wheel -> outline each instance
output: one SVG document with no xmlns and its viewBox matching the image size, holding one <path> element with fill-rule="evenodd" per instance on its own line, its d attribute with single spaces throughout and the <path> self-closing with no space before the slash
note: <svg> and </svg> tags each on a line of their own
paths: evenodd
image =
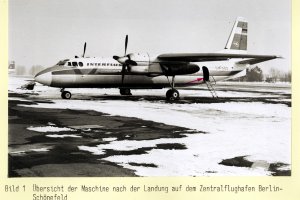
<svg viewBox="0 0 300 200">
<path fill-rule="evenodd" d="M 64 91 L 61 93 L 61 97 L 64 99 L 70 99 L 72 95 L 71 94 L 69 91 Z"/>
<path fill-rule="evenodd" d="M 131 90 L 128 88 L 120 88 L 120 94 L 123 95 L 132 95 Z"/>
<path fill-rule="evenodd" d="M 171 89 L 167 91 L 166 96 L 167 100 L 172 100 L 170 101 L 177 100 L 179 99 L 179 92 L 175 89 Z"/>
</svg>

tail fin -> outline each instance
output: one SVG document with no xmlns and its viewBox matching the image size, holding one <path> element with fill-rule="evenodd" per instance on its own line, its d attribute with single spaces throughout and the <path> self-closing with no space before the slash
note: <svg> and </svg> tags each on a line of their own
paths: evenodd
<svg viewBox="0 0 300 200">
<path fill-rule="evenodd" d="M 225 48 L 226 50 L 241 51 L 246 52 L 247 50 L 247 44 L 248 26 L 248 21 L 241 17 L 238 17 L 236 20 L 232 30 L 229 38 L 226 44 Z"/>
</svg>

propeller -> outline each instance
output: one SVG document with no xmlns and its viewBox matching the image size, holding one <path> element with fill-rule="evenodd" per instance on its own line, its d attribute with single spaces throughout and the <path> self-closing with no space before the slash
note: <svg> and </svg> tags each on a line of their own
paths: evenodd
<svg viewBox="0 0 300 200">
<path fill-rule="evenodd" d="M 128 35 L 126 35 L 125 40 L 125 50 L 124 55 L 123 57 L 117 56 L 113 56 L 114 59 L 118 61 L 118 62 L 122 64 L 122 68 L 121 72 L 122 76 L 122 86 L 124 82 L 125 72 L 130 70 L 130 65 L 132 65 L 136 66 L 138 64 L 135 61 L 131 60 L 129 55 L 126 55 L 128 44 Z"/>
<path fill-rule="evenodd" d="M 84 44 L 84 49 L 82 57 L 86 56 L 85 55 L 86 49 L 86 41 Z"/>
</svg>

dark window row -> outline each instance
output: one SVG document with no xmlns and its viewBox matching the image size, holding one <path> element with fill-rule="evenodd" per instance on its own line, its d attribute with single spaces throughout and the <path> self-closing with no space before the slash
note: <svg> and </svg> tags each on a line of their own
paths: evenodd
<svg viewBox="0 0 300 200">
<path fill-rule="evenodd" d="M 87 63 L 87 66 L 122 66 L 121 64 L 113 63 Z M 83 63 L 81 62 L 68 62 L 68 66 L 72 66 L 75 67 L 79 66 L 82 67 L 83 65 Z"/>
<path fill-rule="evenodd" d="M 83 63 L 81 62 L 76 63 L 78 62 L 68 62 L 68 66 L 72 66 L 75 67 L 79 66 L 82 67 L 83 65 Z"/>
<path fill-rule="evenodd" d="M 113 63 L 87 63 L 87 66 L 123 66 L 121 64 Z"/>
</svg>

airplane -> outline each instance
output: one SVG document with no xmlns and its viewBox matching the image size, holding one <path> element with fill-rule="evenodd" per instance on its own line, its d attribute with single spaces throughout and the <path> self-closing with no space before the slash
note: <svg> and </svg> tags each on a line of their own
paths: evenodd
<svg viewBox="0 0 300 200">
<path fill-rule="evenodd" d="M 151 56 L 147 53 L 131 53 L 127 54 L 128 38 L 127 34 L 125 38 L 125 51 L 124 56 L 113 56 L 108 58 L 96 57 L 85 57 L 86 43 L 84 45 L 83 53 L 81 57 L 77 56 L 73 58 L 61 60 L 55 65 L 39 72 L 35 77 L 35 81 L 47 86 L 61 88 L 61 97 L 64 99 L 70 99 L 72 95 L 66 88 L 119 88 L 121 95 L 131 95 L 131 89 L 155 89 L 170 88 L 166 93 L 166 100 L 179 100 L 179 93 L 176 87 L 188 87 L 206 83 L 208 88 L 211 92 L 213 97 L 217 97 L 212 85 L 212 81 L 220 81 L 240 77 L 246 75 L 246 71 L 251 65 L 282 57 L 274 55 L 255 55 L 247 53 L 248 21 L 242 17 L 238 17 L 235 22 L 225 47 L 222 51 L 215 53 L 173 53 Z"/>
</svg>

